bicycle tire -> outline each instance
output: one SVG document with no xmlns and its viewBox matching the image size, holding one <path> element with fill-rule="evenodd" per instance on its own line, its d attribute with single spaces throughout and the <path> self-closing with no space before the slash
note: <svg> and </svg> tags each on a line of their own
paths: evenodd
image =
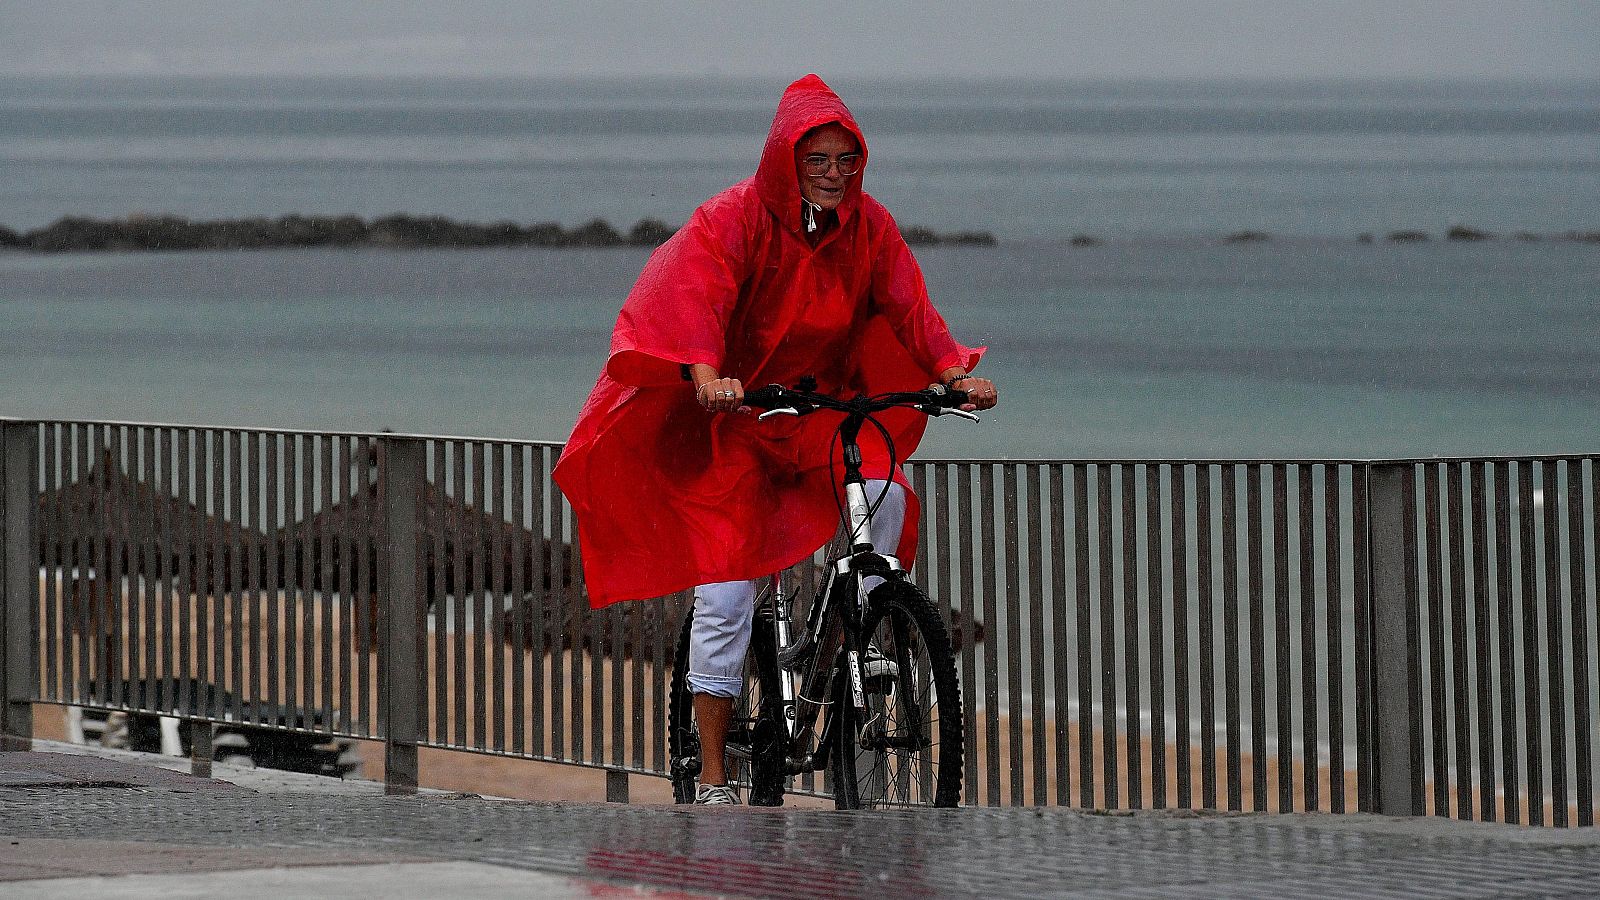
<svg viewBox="0 0 1600 900">
<path fill-rule="evenodd" d="M 851 699 L 848 677 L 835 680 L 841 687 L 828 765 L 837 809 L 959 806 L 962 785 L 963 723 L 959 682 L 947 628 L 930 599 L 915 584 L 891 579 L 872 590 L 864 630 L 871 644 L 895 667 L 864 679 L 870 717 L 862 721 Z M 881 720 L 882 730 L 868 737 L 871 748 L 862 746 L 861 727 L 874 727 Z"/>
<path fill-rule="evenodd" d="M 784 766 L 787 753 L 784 739 L 776 652 L 772 632 L 758 621 L 754 625 L 747 657 L 745 690 L 736 703 L 728 734 L 728 742 L 748 745 L 752 751 L 748 767 L 737 756 L 724 757 L 730 782 L 748 786 L 748 803 L 753 806 L 781 806 L 786 785 Z M 694 803 L 699 765 L 684 765 L 685 759 L 698 761 L 701 745 L 693 714 L 693 696 L 687 682 L 689 644 L 692 636 L 693 612 L 692 606 L 680 631 L 669 688 L 669 776 L 673 784 L 675 803 Z"/>
<path fill-rule="evenodd" d="M 692 724 L 692 693 L 688 690 L 686 678 L 688 651 L 693 614 L 692 605 L 675 646 L 672 672 L 669 687 L 669 724 L 668 731 L 669 759 L 668 774 L 674 790 L 674 802 L 680 804 L 693 803 L 696 795 L 696 782 L 699 771 L 700 746 L 697 733 Z"/>
</svg>

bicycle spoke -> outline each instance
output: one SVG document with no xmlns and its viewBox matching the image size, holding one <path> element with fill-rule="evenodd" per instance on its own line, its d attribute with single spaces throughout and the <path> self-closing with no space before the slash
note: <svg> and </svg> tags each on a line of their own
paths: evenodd
<svg viewBox="0 0 1600 900">
<path fill-rule="evenodd" d="M 960 706 L 952 660 L 942 623 L 926 598 L 912 586 L 901 583 L 891 587 L 867 623 L 869 645 L 862 675 L 869 705 L 864 719 L 855 711 L 839 744 L 841 756 L 835 781 L 852 781 L 835 787 L 846 791 L 841 805 L 873 808 L 911 806 L 954 805 L 959 796 L 960 766 Z M 953 710 L 953 720 L 942 719 Z"/>
</svg>

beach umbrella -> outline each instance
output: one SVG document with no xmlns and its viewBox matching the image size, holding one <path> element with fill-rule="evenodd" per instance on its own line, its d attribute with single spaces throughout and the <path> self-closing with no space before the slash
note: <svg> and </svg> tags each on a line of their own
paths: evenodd
<svg viewBox="0 0 1600 900">
<path fill-rule="evenodd" d="M 101 453 L 94 466 L 71 482 L 42 492 L 37 503 L 41 535 L 39 565 L 47 573 L 55 572 L 65 581 L 66 615 L 74 627 L 80 623 L 78 606 L 94 595 L 101 605 L 116 598 L 105 590 L 105 574 L 117 574 L 130 579 L 159 579 L 172 583 L 186 570 L 190 593 L 210 593 L 214 586 L 225 590 L 259 584 L 263 574 L 259 566 L 242 566 L 236 578 L 233 570 L 234 555 L 247 545 L 264 543 L 266 535 L 207 511 L 197 503 L 159 489 L 129 473 L 108 447 Z"/>
<path fill-rule="evenodd" d="M 427 609 L 435 616 L 446 615 L 447 601 L 470 603 L 474 597 L 508 595 L 518 572 L 524 595 L 570 599 L 570 605 L 586 606 L 576 565 L 553 565 L 557 559 L 575 559 L 575 547 L 550 539 L 444 491 L 430 480 L 421 486 L 418 508 L 417 586 Z M 308 517 L 282 527 L 275 536 L 283 563 L 282 584 L 322 591 L 327 578 L 332 593 L 358 591 L 367 597 L 370 624 L 376 629 L 378 594 L 378 532 L 382 509 L 375 473 L 336 501 Z M 370 448 L 362 453 L 369 471 L 373 471 L 373 452 Z"/>
</svg>

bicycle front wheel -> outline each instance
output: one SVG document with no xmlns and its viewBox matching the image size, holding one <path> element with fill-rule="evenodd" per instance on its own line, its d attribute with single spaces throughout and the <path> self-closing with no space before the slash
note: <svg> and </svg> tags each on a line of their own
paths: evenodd
<svg viewBox="0 0 1600 900">
<path fill-rule="evenodd" d="M 962 772 L 963 730 L 960 688 L 948 632 L 933 603 L 916 586 L 902 581 L 889 581 L 872 590 L 864 628 L 868 643 L 862 667 L 866 710 L 855 708 L 848 686 L 841 693 L 829 764 L 836 807 L 843 809 L 916 807 L 920 806 L 953 807 L 960 803 Z"/>
</svg>

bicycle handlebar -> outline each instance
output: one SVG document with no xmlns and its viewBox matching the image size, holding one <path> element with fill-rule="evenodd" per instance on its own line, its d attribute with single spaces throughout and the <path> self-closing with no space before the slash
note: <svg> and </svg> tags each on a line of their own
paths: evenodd
<svg viewBox="0 0 1600 900">
<path fill-rule="evenodd" d="M 953 415 L 979 422 L 979 416 L 959 408 L 970 401 L 965 391 L 937 386 L 919 391 L 886 393 L 873 396 L 859 396 L 849 399 L 840 399 L 812 391 L 773 384 L 745 392 L 744 404 L 765 410 L 758 418 L 764 419 L 776 415 L 804 416 L 824 409 L 864 417 L 893 408 L 911 408 L 930 416 Z"/>
</svg>

